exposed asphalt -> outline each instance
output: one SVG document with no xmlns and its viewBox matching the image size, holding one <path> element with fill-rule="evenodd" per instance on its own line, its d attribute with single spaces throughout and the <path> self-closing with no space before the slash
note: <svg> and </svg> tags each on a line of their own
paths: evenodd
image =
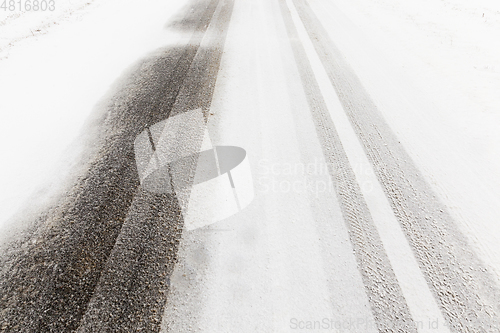
<svg viewBox="0 0 500 333">
<path fill-rule="evenodd" d="M 99 130 L 99 140 L 93 143 L 99 147 L 88 162 L 89 167 L 68 192 L 63 194 L 55 206 L 43 213 L 36 226 L 23 240 L 12 245 L 2 256 L 2 269 L 0 277 L 0 332 L 57 332 L 158 331 L 169 283 L 169 276 L 176 261 L 177 245 L 183 226 L 183 222 L 176 196 L 147 193 L 141 188 L 137 171 L 133 146 L 136 136 L 150 126 L 175 114 L 201 107 L 205 111 L 209 110 L 233 2 L 226 0 L 193 1 L 179 20 L 170 24 L 170 28 L 192 33 L 192 38 L 184 45 L 158 50 L 134 66 L 112 98 L 108 101 L 104 121 Z"/>
</svg>

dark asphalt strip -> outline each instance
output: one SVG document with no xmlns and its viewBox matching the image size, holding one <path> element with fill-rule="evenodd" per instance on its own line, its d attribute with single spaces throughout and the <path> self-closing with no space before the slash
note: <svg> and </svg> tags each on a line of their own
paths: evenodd
<svg viewBox="0 0 500 333">
<path fill-rule="evenodd" d="M 134 332 L 138 331 L 153 332 L 159 332 L 162 315 L 169 284 L 169 277 L 175 264 L 177 248 L 183 225 L 182 215 L 175 196 L 148 193 L 140 188 L 134 199 L 118 239 L 102 274 L 100 280 L 87 311 L 82 320 L 78 332 Z"/>
<path fill-rule="evenodd" d="M 305 0 L 293 0 L 303 23 L 350 121 L 367 155 L 391 205 L 393 210 L 403 229 L 429 286 L 435 297 L 452 332 L 500 332 L 500 291 L 495 281 L 471 247 L 445 206 L 439 199 L 425 179 L 388 125 L 358 78 L 331 39 Z"/>
<path fill-rule="evenodd" d="M 185 47 L 161 50 L 152 57 L 141 62 L 128 81 L 108 105 L 107 116 L 101 127 L 102 136 L 97 153 L 89 163 L 90 167 L 69 192 L 64 194 L 56 207 L 48 212 L 45 220 L 33 236 L 16 249 L 9 251 L 3 259 L 3 266 L 0 278 L 0 332 L 61 332 L 74 331 L 78 326 L 120 232 L 134 197 L 140 190 L 133 149 L 134 138 L 147 127 L 168 117 L 199 47 L 201 41 L 199 36 Z M 193 29 L 196 35 L 203 35 L 217 6 L 217 0 L 200 2 L 206 9 L 201 17 L 189 19 L 199 24 Z M 169 198 L 151 198 L 152 202 L 160 202 L 171 208 Z M 157 214 L 165 214 L 175 221 L 175 210 L 167 212 L 158 209 Z M 175 230 L 165 236 L 170 245 L 176 235 Z M 147 222 L 154 231 L 156 221 Z M 159 254 L 166 244 L 162 243 Z M 166 235 L 163 230 L 157 234 Z"/>
<path fill-rule="evenodd" d="M 100 280 L 78 332 L 131 332 L 135 331 L 158 332 L 168 294 L 169 278 L 174 268 L 179 242 L 182 236 L 183 224 L 181 209 L 174 195 L 148 193 L 141 188 L 134 199 L 118 239 L 102 274 Z M 223 49 L 226 34 L 232 11 L 233 0 L 221 0 L 204 38 L 204 45 L 200 47 L 192 62 L 176 101 L 171 111 L 171 115 L 201 108 L 207 115 L 210 107 Z M 194 157 L 190 163 L 186 163 L 184 167 L 195 171 L 197 161 Z"/>
<path fill-rule="evenodd" d="M 404 297 L 393 270 L 356 179 L 333 122 L 328 114 L 328 110 L 313 72 L 305 50 L 300 40 L 285 0 L 279 0 L 280 5 L 288 35 L 309 106 L 316 129 L 336 192 L 354 251 L 358 266 L 379 332 L 418 332 L 412 318 Z"/>
</svg>

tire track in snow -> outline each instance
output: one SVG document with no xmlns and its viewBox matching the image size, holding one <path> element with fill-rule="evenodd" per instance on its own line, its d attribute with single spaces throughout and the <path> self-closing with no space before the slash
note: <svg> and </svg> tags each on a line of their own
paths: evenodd
<svg viewBox="0 0 500 333">
<path fill-rule="evenodd" d="M 381 240 L 358 184 L 334 125 L 328 113 L 327 107 L 300 39 L 285 1 L 279 1 L 287 31 L 315 126 L 318 137 L 321 143 L 331 176 L 350 236 L 359 268 L 378 329 L 382 332 L 395 332 L 403 330 L 407 332 L 418 332 L 412 318 L 407 304 L 385 251 Z"/>
<path fill-rule="evenodd" d="M 405 151 L 354 73 L 319 22 L 307 3 L 302 0 L 293 0 L 302 21 L 359 139 L 362 144 L 395 214 L 399 221 L 413 250 L 422 271 L 452 331 L 459 332 L 500 332 L 500 293 L 497 285 L 481 261 L 468 244 L 466 236 L 461 233 L 445 206 L 441 203 L 409 156 Z"/>
</svg>

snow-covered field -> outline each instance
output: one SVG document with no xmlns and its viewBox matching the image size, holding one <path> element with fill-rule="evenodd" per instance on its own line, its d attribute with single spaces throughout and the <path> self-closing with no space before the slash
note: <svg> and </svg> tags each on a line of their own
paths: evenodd
<svg viewBox="0 0 500 333">
<path fill-rule="evenodd" d="M 17 2 L 3 1 L 0 10 L 0 27 L 2 27 L 2 33 L 0 37 L 0 51 L 4 52 L 15 45 L 26 40 L 49 32 L 51 27 L 82 18 L 82 14 L 92 9 L 88 7 L 94 2 L 91 0 L 70 0 L 59 3 L 44 0 L 42 4 L 39 2 L 34 5 L 32 1 Z"/>
</svg>

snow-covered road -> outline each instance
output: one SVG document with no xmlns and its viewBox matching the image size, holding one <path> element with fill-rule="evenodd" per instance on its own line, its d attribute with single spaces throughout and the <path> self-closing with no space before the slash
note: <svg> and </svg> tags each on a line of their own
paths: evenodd
<svg viewBox="0 0 500 333">
<path fill-rule="evenodd" d="M 180 262 L 175 271 L 163 326 L 166 331 L 287 331 L 296 329 L 333 330 L 340 328 L 355 332 L 396 330 L 425 332 L 459 330 L 463 321 L 473 332 L 483 326 L 498 327 L 477 304 L 488 303 L 492 310 L 498 303 L 498 292 L 475 295 L 475 283 L 492 286 L 496 278 L 479 275 L 471 286 L 461 282 L 464 270 L 481 272 L 481 262 L 467 246 L 455 223 L 393 133 L 340 52 L 322 29 L 313 11 L 301 1 L 294 2 L 237 2 L 231 25 L 212 109 L 216 116 L 210 122 L 217 144 L 235 144 L 246 148 L 253 164 L 257 193 L 254 203 L 245 211 L 209 228 L 185 233 L 181 245 Z M 321 12 L 321 3 L 313 3 L 313 7 Z M 469 313 L 471 317 L 465 320 L 462 313 Z M 434 261 L 439 257 L 448 258 L 441 262 Z"/>
<path fill-rule="evenodd" d="M 500 120 L 494 98 L 456 81 L 466 71 L 451 75 L 450 68 L 463 64 L 457 55 L 448 67 L 439 66 L 440 55 L 456 49 L 424 49 L 428 40 L 417 34 L 420 54 L 402 41 L 418 19 L 400 22 L 401 17 L 387 18 L 387 13 L 398 7 L 395 0 L 380 0 L 363 10 L 366 1 L 276 0 L 200 0 L 191 2 L 166 25 L 171 40 L 128 71 L 102 104 L 102 114 L 93 121 L 96 136 L 87 139 L 80 167 L 73 167 L 70 184 L 59 189 L 55 199 L 35 217 L 17 218 L 27 230 L 11 236 L 16 242 L 3 241 L 0 307 L 0 332 L 108 332 L 121 331 L 174 332 L 500 332 L 500 212 L 499 167 L 500 137 L 495 131 Z M 226 219 L 208 221 L 219 200 L 226 200 L 219 185 L 206 189 L 186 203 L 181 193 L 152 193 L 142 180 L 136 138 L 147 132 L 157 164 L 162 144 L 170 132 L 156 135 L 153 125 L 193 110 L 202 110 L 211 146 L 235 146 L 245 149 L 253 188 L 241 188 L 239 174 L 228 175 L 235 197 L 253 198 L 250 204 Z M 167 171 L 172 190 L 179 172 L 196 178 L 203 172 L 193 159 L 181 171 L 173 163 Z M 194 228 L 186 225 L 186 210 L 194 202 L 208 207 L 205 217 L 202 211 Z M 492 76 L 468 79 L 489 88 L 500 87 L 497 71 Z M 492 47 L 473 59 L 485 59 L 499 50 Z M 104 5 L 95 10 L 102 18 L 108 9 Z M 160 44 L 157 38 L 143 49 Z"/>
</svg>

